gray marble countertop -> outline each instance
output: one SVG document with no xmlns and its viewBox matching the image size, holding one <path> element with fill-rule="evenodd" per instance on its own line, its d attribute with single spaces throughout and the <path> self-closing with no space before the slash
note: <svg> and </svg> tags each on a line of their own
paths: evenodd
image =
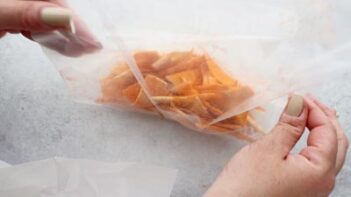
<svg viewBox="0 0 351 197">
<path fill-rule="evenodd" d="M 58 156 L 73 158 L 83 158 L 110 161 L 133 161 L 170 167 L 179 169 L 178 177 L 172 193 L 173 197 L 199 196 L 204 192 L 231 156 L 246 143 L 224 137 L 204 135 L 184 128 L 176 123 L 164 120 L 157 117 L 130 112 L 125 112 L 97 106 L 77 103 L 72 100 L 61 78 L 53 66 L 44 55 L 39 46 L 21 37 L 8 36 L 0 40 L 0 113 L 0 159 L 12 164 Z M 350 122 L 351 112 L 351 73 L 345 73 L 344 77 L 315 92 L 324 102 L 338 109 L 341 121 L 349 138 L 351 134 L 351 126 Z M 348 157 L 344 168 L 340 175 L 335 189 L 334 196 L 351 196 L 351 158 Z"/>
<path fill-rule="evenodd" d="M 246 144 L 245 143 L 231 138 L 201 134 L 184 128 L 176 123 L 152 116 L 131 112 L 125 112 L 97 106 L 77 103 L 72 100 L 61 78 L 50 61 L 45 56 L 38 45 L 19 36 L 9 35 L 0 40 L 0 159 L 11 164 L 15 164 L 57 156 L 72 158 L 82 158 L 109 161 L 133 161 L 164 166 L 178 169 L 179 173 L 172 193 L 173 197 L 201 196 L 233 154 Z M 343 77 L 334 82 L 329 83 L 313 92 L 324 102 L 337 109 L 340 115 L 340 120 L 348 136 L 351 137 L 351 73 L 345 73 Z M 345 166 L 338 178 L 336 186 L 332 196 L 351 196 L 351 157 L 347 157 Z M 299 146 L 303 146 L 303 140 Z"/>
</svg>

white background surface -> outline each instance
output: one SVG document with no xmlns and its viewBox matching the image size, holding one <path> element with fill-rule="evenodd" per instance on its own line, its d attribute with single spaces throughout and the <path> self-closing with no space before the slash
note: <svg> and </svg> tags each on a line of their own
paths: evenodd
<svg viewBox="0 0 351 197">
<path fill-rule="evenodd" d="M 179 169 L 178 177 L 172 193 L 173 197 L 200 196 L 208 187 L 231 156 L 246 144 L 230 138 L 200 134 L 184 128 L 176 123 L 168 121 L 156 117 L 130 112 L 123 112 L 112 109 L 76 103 L 71 99 L 62 80 L 54 67 L 42 53 L 39 46 L 19 36 L 8 35 L 0 40 L 0 159 L 9 163 L 14 164 L 56 156 L 75 158 L 83 158 L 110 161 L 132 161 L 158 165 Z M 341 121 L 348 136 L 351 136 L 351 73 L 345 73 L 342 78 L 328 83 L 323 87 L 315 91 L 319 98 L 339 111 Z M 333 196 L 351 196 L 351 158 L 347 157 L 346 164 L 339 177 Z"/>
</svg>

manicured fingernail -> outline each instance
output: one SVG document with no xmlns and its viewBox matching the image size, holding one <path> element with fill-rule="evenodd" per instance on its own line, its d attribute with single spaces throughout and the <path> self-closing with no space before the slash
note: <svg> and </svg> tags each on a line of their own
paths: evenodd
<svg viewBox="0 0 351 197">
<path fill-rule="evenodd" d="M 41 10 L 41 18 L 43 22 L 50 26 L 57 27 L 62 27 L 70 29 L 68 30 L 74 32 L 75 30 L 74 26 L 72 22 L 72 12 L 69 10 L 64 8 L 52 7 L 46 7 Z"/>
<path fill-rule="evenodd" d="M 290 99 L 287 106 L 286 112 L 288 115 L 298 117 L 302 112 L 304 104 L 304 98 L 302 96 L 298 95 L 292 95 Z"/>
</svg>

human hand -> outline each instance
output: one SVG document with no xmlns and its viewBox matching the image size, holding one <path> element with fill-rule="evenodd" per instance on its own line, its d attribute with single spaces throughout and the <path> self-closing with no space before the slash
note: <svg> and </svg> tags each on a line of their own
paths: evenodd
<svg viewBox="0 0 351 197">
<path fill-rule="evenodd" d="M 73 32 L 75 37 L 53 36 L 51 35 L 50 39 L 44 39 L 40 40 L 40 43 L 65 55 L 72 56 L 78 56 L 85 53 L 91 53 L 101 48 L 101 44 L 95 39 L 81 19 L 80 19 L 71 11 L 63 0 L 48 0 L 44 1 L 22 0 L 0 0 L 0 37 L 4 36 L 7 33 L 21 33 L 27 38 L 32 39 L 37 34 L 53 32 L 55 30 L 60 30 L 64 32 Z"/>
<path fill-rule="evenodd" d="M 336 111 L 326 106 L 311 96 L 305 98 L 298 96 L 292 96 L 278 123 L 271 133 L 259 140 L 245 147 L 236 154 L 229 162 L 204 197 L 264 196 L 327 196 L 332 190 L 334 186 L 336 177 L 343 165 L 348 147 L 348 141 L 337 119 Z M 306 126 L 310 130 L 306 147 L 297 154 L 289 153 L 300 138 Z"/>
</svg>

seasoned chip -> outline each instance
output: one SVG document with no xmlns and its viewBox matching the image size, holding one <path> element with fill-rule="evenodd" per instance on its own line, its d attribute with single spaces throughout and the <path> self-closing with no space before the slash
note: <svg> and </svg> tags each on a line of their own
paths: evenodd
<svg viewBox="0 0 351 197">
<path fill-rule="evenodd" d="M 169 95 L 170 91 L 168 87 L 168 83 L 160 78 L 157 77 L 153 75 L 147 75 L 145 78 L 145 82 L 151 95 L 154 96 L 165 96 Z"/>
<path fill-rule="evenodd" d="M 228 87 L 220 84 L 211 84 L 207 85 L 203 85 L 197 86 L 197 90 L 202 93 L 219 92 L 229 91 L 227 90 L 231 88 L 232 87 Z"/>
<path fill-rule="evenodd" d="M 192 104 L 193 101 L 198 98 L 203 99 L 207 99 L 215 96 L 215 94 L 195 94 L 197 95 L 183 96 L 155 96 L 151 98 L 157 103 L 162 104 L 168 104 L 172 103 L 176 106 L 183 107 L 187 107 Z"/>
<path fill-rule="evenodd" d="M 162 69 L 167 66 L 171 64 L 171 61 L 169 57 L 168 56 L 164 56 L 162 57 L 152 64 L 152 68 L 156 70 L 158 70 Z"/>
<path fill-rule="evenodd" d="M 224 128 L 228 130 L 229 131 L 234 131 L 243 127 L 240 125 L 238 125 L 226 123 L 217 122 L 219 123 L 212 124 L 215 126 Z"/>
<path fill-rule="evenodd" d="M 223 111 L 213 106 L 208 102 L 207 101 L 203 101 L 204 104 L 212 115 L 214 116 L 212 117 L 218 117 L 223 114 Z"/>
<path fill-rule="evenodd" d="M 167 55 L 162 56 L 162 57 L 152 64 L 152 68 L 156 70 L 159 70 L 173 66 L 174 66 L 179 63 L 179 62 L 183 60 L 188 56 L 190 55 L 189 52 L 173 52 Z"/>
<path fill-rule="evenodd" d="M 208 68 L 210 72 L 213 76 L 215 78 L 221 83 L 225 85 L 232 86 L 234 86 L 238 83 L 234 80 L 223 71 L 209 56 L 206 56 L 206 61 Z"/>
<path fill-rule="evenodd" d="M 224 112 L 228 110 L 231 103 L 230 96 L 230 94 L 229 93 L 225 91 L 220 91 L 222 92 L 215 92 L 215 96 L 212 97 L 205 100 L 206 101 L 212 106 L 213 106 L 220 110 Z"/>
<path fill-rule="evenodd" d="M 194 114 L 198 115 L 200 117 L 210 117 L 210 115 L 207 109 L 203 103 L 202 102 L 199 96 L 192 98 L 192 102 L 190 106 L 189 105 L 189 110 Z"/>
<path fill-rule="evenodd" d="M 126 87 L 135 82 L 136 82 L 136 80 L 134 76 L 130 70 L 127 70 L 119 74 L 114 77 L 109 81 L 109 85 L 114 86 L 116 86 L 122 89 L 126 88 Z"/>
<path fill-rule="evenodd" d="M 177 85 L 184 83 L 193 84 L 200 84 L 202 79 L 200 71 L 197 69 L 190 69 L 192 70 L 188 70 L 184 71 L 169 75 L 166 76 L 166 79 L 172 83 L 172 84 Z"/>
<path fill-rule="evenodd" d="M 129 103 L 133 104 L 136 100 L 140 91 L 141 91 L 141 87 L 140 87 L 139 83 L 133 83 L 135 84 L 128 86 L 125 90 L 124 88 L 122 95 L 123 93 L 123 95 L 129 102 Z"/>
<path fill-rule="evenodd" d="M 181 84 L 173 86 L 170 90 L 172 94 L 177 95 L 175 96 L 182 95 L 191 95 L 198 94 L 198 91 L 195 89 L 194 88 L 192 84 L 188 83 L 181 83 Z"/>
<path fill-rule="evenodd" d="M 138 107 L 146 109 L 148 109 L 152 107 L 153 107 L 153 105 L 151 101 L 149 100 L 147 96 L 143 90 L 140 90 L 138 94 L 137 98 L 134 104 L 135 105 Z"/>
<path fill-rule="evenodd" d="M 124 63 L 121 64 L 112 68 L 111 71 L 110 76 L 113 77 L 114 77 L 128 70 L 129 70 L 129 68 L 128 64 Z"/>
<path fill-rule="evenodd" d="M 217 95 L 213 97 L 208 100 L 207 101 L 212 105 L 218 108 L 223 111 L 227 111 L 233 107 L 238 105 L 245 100 L 252 96 L 253 92 L 247 87 L 237 87 L 233 88 L 227 88 L 226 90 L 222 91 L 215 91 Z"/>
<path fill-rule="evenodd" d="M 145 72 L 153 70 L 152 64 L 159 59 L 159 54 L 155 51 L 141 51 L 135 53 L 134 56 L 135 61 L 139 68 L 141 72 Z"/>
<path fill-rule="evenodd" d="M 187 70 L 191 69 L 195 67 L 199 67 L 201 64 L 205 63 L 204 58 L 200 56 L 192 55 L 190 56 L 185 56 L 182 60 L 177 62 L 177 63 L 172 65 L 161 71 L 159 73 L 160 76 L 163 76 Z"/>
<path fill-rule="evenodd" d="M 260 133 L 264 133 L 264 131 L 260 125 L 250 116 L 249 117 L 248 115 L 247 120 L 250 126 L 252 126 L 255 130 L 256 131 Z"/>
<path fill-rule="evenodd" d="M 128 86 L 136 81 L 134 77 L 130 71 L 128 70 L 127 70 L 115 76 L 109 76 L 101 80 L 101 89 L 103 96 L 100 100 L 109 103 L 113 102 L 122 101 L 121 95 L 123 90 L 124 89 Z"/>
<path fill-rule="evenodd" d="M 183 60 L 184 59 L 185 59 L 190 56 L 193 55 L 192 51 L 185 52 L 181 52 L 175 51 L 177 52 L 172 52 L 168 54 L 168 56 L 172 62 L 176 63 Z"/>
<path fill-rule="evenodd" d="M 224 123 L 229 123 L 239 125 L 246 125 L 248 122 L 248 112 L 244 112 L 244 113 L 239 114 L 235 116 L 229 118 L 222 121 Z"/>
<path fill-rule="evenodd" d="M 158 104 L 162 105 L 171 105 L 173 103 L 175 106 L 180 107 L 188 107 L 193 101 L 193 97 L 191 96 L 156 96 L 151 98 Z"/>
</svg>

